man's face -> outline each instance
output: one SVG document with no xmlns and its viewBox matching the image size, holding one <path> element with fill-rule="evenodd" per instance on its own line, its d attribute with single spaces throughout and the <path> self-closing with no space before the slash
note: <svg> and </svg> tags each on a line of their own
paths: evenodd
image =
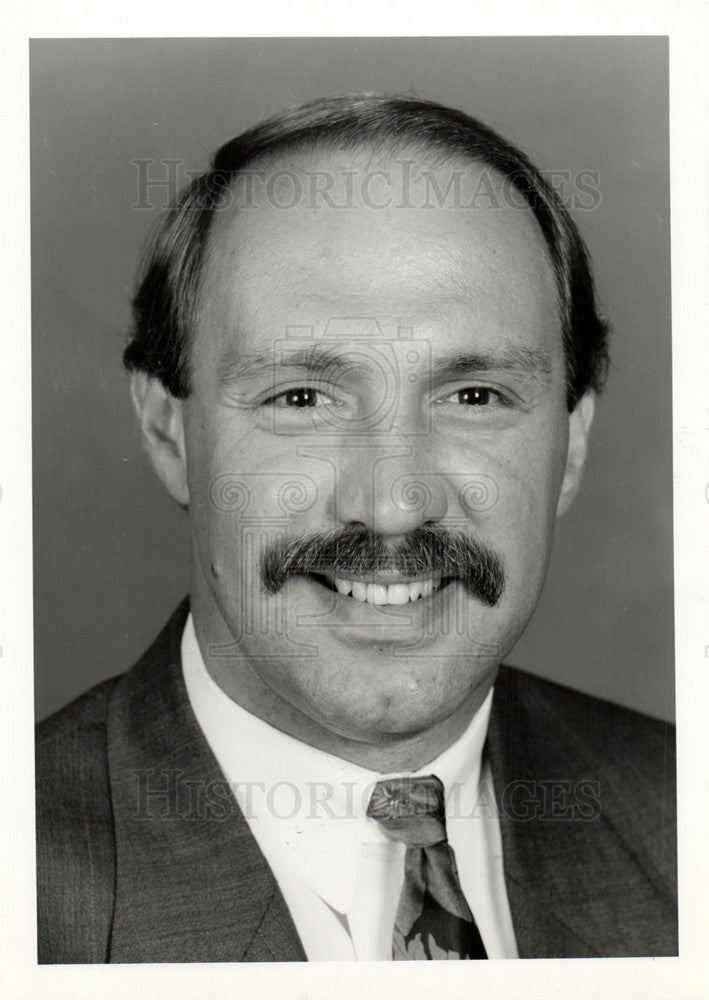
<svg viewBox="0 0 709 1000">
<path fill-rule="evenodd" d="M 366 201 L 348 209 L 302 197 L 294 205 L 287 178 L 250 192 L 246 209 L 237 186 L 231 206 L 218 209 L 210 239 L 192 348 L 192 395 L 182 404 L 193 553 L 192 604 L 212 675 L 232 695 L 285 729 L 294 710 L 334 734 L 366 742 L 422 733 L 482 700 L 498 666 L 531 617 L 543 583 L 559 499 L 574 488 L 566 480 L 570 419 L 565 406 L 565 371 L 556 286 L 543 239 L 530 210 L 505 203 L 500 181 L 496 199 L 479 198 L 472 209 L 447 204 L 413 208 L 372 206 L 392 197 L 392 183 L 382 176 L 370 178 Z M 395 552 L 422 527 L 474 542 L 502 572 L 497 592 L 486 596 L 443 568 L 412 574 Z M 263 585 L 262 557 L 283 570 L 283 545 L 302 539 L 301 552 L 345 528 L 358 539 L 376 532 L 389 558 L 367 569 L 352 556 L 288 576 L 275 594 Z M 294 156 L 266 170 L 317 171 L 340 178 L 346 170 L 359 177 L 396 166 L 372 155 Z M 467 170 L 459 202 L 471 202 L 483 168 L 458 163 Z M 445 190 L 451 167 L 436 170 L 440 189 Z"/>
</svg>

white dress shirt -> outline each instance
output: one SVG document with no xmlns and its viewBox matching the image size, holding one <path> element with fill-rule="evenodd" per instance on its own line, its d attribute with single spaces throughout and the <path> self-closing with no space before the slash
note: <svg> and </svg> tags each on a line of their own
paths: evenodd
<svg viewBox="0 0 709 1000">
<path fill-rule="evenodd" d="M 365 815 L 374 783 L 385 777 L 400 777 L 368 770 L 306 744 L 270 726 L 231 700 L 211 678 L 202 659 L 191 614 L 184 630 L 181 651 L 187 693 L 198 722 L 279 885 L 309 960 L 390 960 L 393 924 L 403 883 L 405 846 L 388 838 L 376 821 Z M 462 736 L 449 748 L 415 774 L 435 774 L 445 785 L 447 838 L 454 851 L 463 892 L 473 912 L 489 958 L 517 958 L 517 950 L 504 882 L 501 841 L 489 766 L 481 760 L 492 700 L 492 690 Z"/>
</svg>

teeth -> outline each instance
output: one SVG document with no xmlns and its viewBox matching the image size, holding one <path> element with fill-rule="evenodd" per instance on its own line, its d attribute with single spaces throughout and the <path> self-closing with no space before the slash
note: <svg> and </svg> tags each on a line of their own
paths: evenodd
<svg viewBox="0 0 709 1000">
<path fill-rule="evenodd" d="M 388 586 L 377 584 L 367 584 L 334 577 L 334 584 L 338 592 L 345 597 L 350 595 L 356 600 L 376 605 L 404 605 L 421 597 L 427 597 L 440 588 L 441 578 L 437 577 L 405 584 L 393 584 Z"/>
<path fill-rule="evenodd" d="M 415 599 L 411 593 L 416 585 L 411 586 L 406 584 L 398 584 L 396 585 L 391 585 L 386 588 L 387 592 L 387 603 L 395 605 L 405 605 L 411 599 Z"/>
<path fill-rule="evenodd" d="M 382 605 L 388 603 L 387 598 L 388 587 L 376 584 L 368 584 L 366 591 L 366 601 L 371 604 Z"/>
</svg>

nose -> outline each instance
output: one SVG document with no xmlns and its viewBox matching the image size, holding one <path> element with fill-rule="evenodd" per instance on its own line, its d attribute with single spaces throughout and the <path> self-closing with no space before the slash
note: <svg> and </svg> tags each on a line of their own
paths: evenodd
<svg viewBox="0 0 709 1000">
<path fill-rule="evenodd" d="M 365 447 L 345 448 L 340 451 L 331 514 L 335 521 L 344 524 L 361 523 L 386 536 L 404 535 L 425 523 L 436 523 L 444 518 L 448 509 L 445 478 L 434 469 L 428 457 L 410 444 L 389 444 L 376 449 Z"/>
</svg>

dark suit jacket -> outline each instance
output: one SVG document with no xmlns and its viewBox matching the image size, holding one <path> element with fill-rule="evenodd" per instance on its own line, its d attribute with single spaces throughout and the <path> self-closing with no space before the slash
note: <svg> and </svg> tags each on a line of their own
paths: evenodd
<svg viewBox="0 0 709 1000">
<path fill-rule="evenodd" d="M 224 779 L 191 710 L 182 679 L 179 648 L 187 611 L 185 602 L 141 661 L 127 675 L 104 682 L 40 725 L 37 745 L 39 962 L 48 963 L 290 961 L 306 957 L 280 890 L 244 819 L 226 790 Z M 499 807 L 507 891 L 520 957 L 656 956 L 677 954 L 673 730 L 669 726 L 504 667 L 496 683 L 487 745 Z"/>
</svg>

